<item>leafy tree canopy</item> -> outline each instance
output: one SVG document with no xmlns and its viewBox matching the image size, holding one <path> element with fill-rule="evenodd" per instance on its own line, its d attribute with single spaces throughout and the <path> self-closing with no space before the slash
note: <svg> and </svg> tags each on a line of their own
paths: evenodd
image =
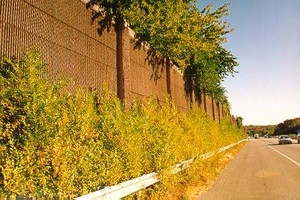
<svg viewBox="0 0 300 200">
<path fill-rule="evenodd" d="M 158 0 L 95 0 L 94 3 L 97 3 L 104 8 L 105 16 L 100 24 L 110 24 L 114 17 L 118 20 L 125 20 L 135 32 L 140 43 L 145 41 L 149 43 L 152 51 L 155 55 L 160 54 L 163 60 L 169 58 L 182 71 L 188 71 L 194 82 L 203 92 L 205 90 L 210 94 L 220 93 L 216 96 L 221 96 L 220 92 L 226 91 L 221 86 L 221 82 L 229 75 L 233 75 L 235 72 L 234 67 L 238 65 L 234 56 L 227 50 L 222 45 L 226 40 L 225 34 L 232 32 L 227 22 L 222 19 L 228 14 L 229 3 L 222 6 L 214 11 L 212 11 L 212 5 L 208 5 L 201 10 L 198 9 L 194 0 L 170 0 L 166 1 Z M 223 99 L 227 97 L 223 94 Z"/>
</svg>

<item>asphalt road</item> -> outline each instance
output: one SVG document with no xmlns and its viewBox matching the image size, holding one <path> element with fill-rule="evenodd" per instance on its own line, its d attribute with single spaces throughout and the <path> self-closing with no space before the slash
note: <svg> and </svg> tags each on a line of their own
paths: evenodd
<svg viewBox="0 0 300 200">
<path fill-rule="evenodd" d="M 300 200 L 300 145 L 293 141 L 293 144 L 285 145 L 278 145 L 277 139 L 251 139 L 237 155 L 235 159 L 229 164 L 214 184 L 213 184 L 197 198 L 199 200 Z"/>
</svg>

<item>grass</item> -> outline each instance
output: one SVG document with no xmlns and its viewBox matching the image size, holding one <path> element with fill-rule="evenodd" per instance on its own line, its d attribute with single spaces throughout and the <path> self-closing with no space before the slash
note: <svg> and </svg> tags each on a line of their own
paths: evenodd
<svg viewBox="0 0 300 200">
<path fill-rule="evenodd" d="M 205 160 L 199 160 L 192 164 L 191 168 L 189 168 L 185 171 L 181 173 L 181 176 L 186 177 L 191 177 L 187 180 L 183 181 L 172 181 L 178 183 L 175 184 L 167 190 L 154 193 L 149 199 L 158 199 L 162 200 L 175 199 L 181 200 L 183 199 L 196 200 L 199 195 L 213 184 L 228 165 L 236 156 L 245 144 L 245 142 L 237 145 L 228 150 L 225 151 Z"/>
</svg>

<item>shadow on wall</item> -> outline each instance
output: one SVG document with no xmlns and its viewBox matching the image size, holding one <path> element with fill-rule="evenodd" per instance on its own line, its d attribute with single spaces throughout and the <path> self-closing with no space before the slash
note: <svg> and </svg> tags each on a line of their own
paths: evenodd
<svg viewBox="0 0 300 200">
<path fill-rule="evenodd" d="M 202 96 L 203 96 L 200 88 L 195 84 L 194 85 L 193 76 L 193 69 L 188 67 L 185 71 L 184 74 L 184 87 L 186 95 L 187 96 L 189 101 L 191 106 L 194 102 L 192 101 L 194 100 L 197 106 L 200 107 L 202 103 Z"/>
<path fill-rule="evenodd" d="M 152 73 L 150 79 L 156 83 L 162 78 L 162 74 L 165 73 L 166 75 L 166 82 L 167 94 L 172 97 L 171 90 L 171 74 L 170 70 L 172 67 L 172 62 L 167 58 L 162 57 L 160 53 L 156 50 L 148 45 L 143 38 L 137 38 L 136 36 L 132 40 L 134 44 L 134 49 L 143 50 L 147 52 L 147 56 L 144 61 L 152 68 Z M 91 23 L 97 22 L 99 26 L 97 30 L 98 34 L 101 36 L 104 31 L 111 32 L 113 26 L 118 38 L 118 34 L 121 38 L 126 25 L 125 26 L 124 21 L 121 17 L 119 18 L 114 17 L 111 13 L 105 11 L 104 9 L 98 8 L 96 12 L 94 9 L 91 21 Z M 188 103 L 190 107 L 195 106 L 201 107 L 202 97 L 200 88 L 194 84 L 193 80 L 192 73 L 188 68 L 183 74 L 184 86 L 186 102 Z M 124 71 L 122 63 L 117 64 L 118 82 L 117 84 L 122 86 L 118 86 L 118 96 L 121 100 L 125 98 L 124 91 L 121 91 L 125 83 L 122 77 L 124 77 Z M 117 51 L 119 54 L 119 56 L 117 52 L 117 59 L 122 56 L 122 46 L 118 45 L 118 43 L 122 42 L 122 38 L 117 44 Z M 90 8 L 96 5 L 95 1 L 90 1 L 86 6 L 86 8 Z"/>
</svg>

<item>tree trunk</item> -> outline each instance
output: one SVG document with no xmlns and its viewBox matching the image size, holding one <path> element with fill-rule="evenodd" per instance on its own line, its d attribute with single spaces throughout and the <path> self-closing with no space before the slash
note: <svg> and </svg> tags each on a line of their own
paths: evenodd
<svg viewBox="0 0 300 200">
<path fill-rule="evenodd" d="M 124 101 L 125 95 L 124 80 L 124 76 L 123 57 L 123 38 L 124 22 L 123 18 L 119 17 L 117 17 L 116 20 L 116 55 L 117 81 L 117 94 L 118 98 L 122 101 Z"/>
<path fill-rule="evenodd" d="M 166 79 L 167 89 L 167 93 L 172 99 L 171 88 L 171 76 L 170 72 L 171 74 L 170 70 L 171 72 L 170 67 L 171 69 L 169 57 L 167 57 L 166 60 Z"/>
</svg>

